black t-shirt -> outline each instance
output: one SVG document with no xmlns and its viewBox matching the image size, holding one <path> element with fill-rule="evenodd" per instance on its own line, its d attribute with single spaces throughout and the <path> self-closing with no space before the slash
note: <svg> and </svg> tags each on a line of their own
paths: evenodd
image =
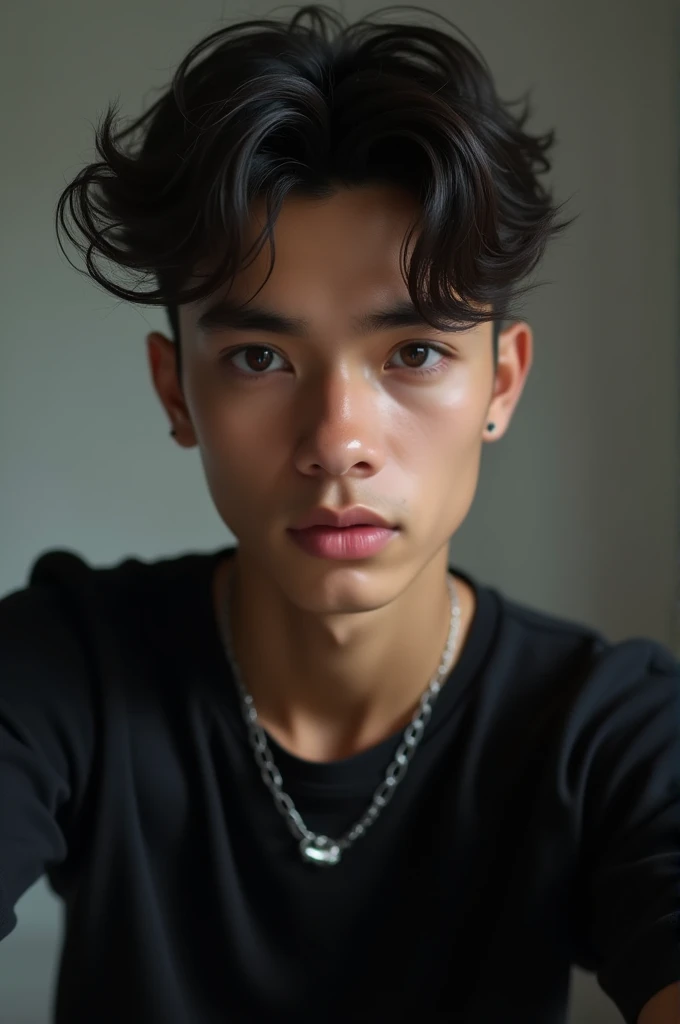
<svg viewBox="0 0 680 1024">
<path fill-rule="evenodd" d="M 477 611 L 459 660 L 443 687 L 422 742 L 390 805 L 337 866 L 322 868 L 305 863 L 256 766 L 213 612 L 210 581 L 225 550 L 151 562 L 131 559 L 111 568 L 93 568 L 69 552 L 51 552 L 36 561 L 28 586 L 0 601 L 0 939 L 17 924 L 13 908 L 20 895 L 44 872 L 65 906 L 65 929 L 55 1010 L 57 1024 L 251 1024 L 353 1021 L 557 1024 L 566 1018 L 571 964 L 592 970 L 630 1024 L 653 993 L 680 978 L 680 668 L 666 648 L 644 639 L 612 644 L 594 630 L 532 611 L 460 573 L 477 591 Z M 364 813 L 401 737 L 396 735 L 374 748 L 334 764 L 305 763 L 270 741 L 285 784 L 310 829 L 339 836 Z"/>
</svg>

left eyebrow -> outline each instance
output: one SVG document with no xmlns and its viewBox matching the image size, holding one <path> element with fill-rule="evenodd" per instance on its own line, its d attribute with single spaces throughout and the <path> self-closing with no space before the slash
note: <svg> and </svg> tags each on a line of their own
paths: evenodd
<svg viewBox="0 0 680 1024">
<path fill-rule="evenodd" d="M 198 317 L 197 326 L 201 332 L 209 333 L 222 329 L 270 333 L 281 335 L 306 337 L 311 333 L 309 321 L 299 318 L 289 317 L 264 306 L 246 305 L 238 306 L 222 298 Z M 387 308 L 369 313 L 353 319 L 352 324 L 354 331 L 358 334 L 374 333 L 383 330 L 415 326 L 433 330 L 432 326 L 428 324 L 409 301 L 403 300 Z"/>
<path fill-rule="evenodd" d="M 424 327 L 429 330 L 434 329 L 417 311 L 410 301 L 403 300 L 385 309 L 376 311 L 354 319 L 353 322 L 355 331 L 360 334 L 370 333 L 388 329 L 395 329 L 403 327 Z"/>
</svg>

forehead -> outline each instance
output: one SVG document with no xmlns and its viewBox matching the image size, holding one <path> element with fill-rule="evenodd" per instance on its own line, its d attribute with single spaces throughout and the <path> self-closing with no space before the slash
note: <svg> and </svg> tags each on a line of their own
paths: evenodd
<svg viewBox="0 0 680 1024">
<path fill-rule="evenodd" d="M 241 270 L 228 293 L 230 298 L 244 302 L 255 296 L 277 310 L 318 323 L 357 315 L 380 304 L 409 296 L 400 265 L 401 250 L 407 234 L 419 214 L 417 203 L 409 194 L 395 188 L 376 186 L 341 190 L 325 200 L 289 196 L 284 203 L 273 228 L 274 246 L 274 267 L 265 284 L 270 262 L 270 247 L 266 242 L 255 260 Z M 254 205 L 246 239 L 246 250 L 254 243 L 265 222 L 264 204 Z M 188 314 L 194 322 L 211 299 L 196 303 Z"/>
<path fill-rule="evenodd" d="M 324 200 L 291 197 L 284 203 L 275 226 L 276 251 L 282 255 L 281 272 L 298 267 L 313 269 L 319 261 L 350 276 L 368 273 L 378 274 L 398 272 L 399 251 L 410 226 L 417 215 L 417 205 L 409 195 L 396 189 L 375 187 L 350 190 L 344 189 Z M 252 234 L 264 225 L 264 215 L 261 207 L 255 207 Z"/>
</svg>

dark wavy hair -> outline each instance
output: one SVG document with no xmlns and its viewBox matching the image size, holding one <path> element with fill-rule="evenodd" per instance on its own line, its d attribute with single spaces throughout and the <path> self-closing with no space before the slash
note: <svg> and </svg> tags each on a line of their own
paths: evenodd
<svg viewBox="0 0 680 1024">
<path fill-rule="evenodd" d="M 179 342 L 178 305 L 206 298 L 270 243 L 270 273 L 274 263 L 273 226 L 286 196 L 327 197 L 339 188 L 383 183 L 406 187 L 417 200 L 419 213 L 402 246 L 401 267 L 413 304 L 429 324 L 456 332 L 493 319 L 496 339 L 501 321 L 518 318 L 518 300 L 536 284 L 521 284 L 538 264 L 549 239 L 575 220 L 557 221 L 560 208 L 537 177 L 551 169 L 547 154 L 556 139 L 554 131 L 532 136 L 524 127 L 531 111 L 528 100 L 500 101 L 485 59 L 459 29 L 440 18 L 467 41 L 424 23 L 422 16 L 441 17 L 417 8 L 387 8 L 350 25 L 339 13 L 320 6 L 303 6 L 286 22 L 262 18 L 222 27 L 194 46 L 180 63 L 170 85 L 144 114 L 123 128 L 116 128 L 117 104 L 110 104 L 95 133 L 98 160 L 83 168 L 59 196 L 56 213 L 57 237 L 63 253 L 62 231 L 85 258 L 86 272 L 110 293 L 133 303 L 165 306 L 175 342 Z M 244 252 L 245 226 L 252 202 L 265 200 L 266 224 L 250 252 Z M 380 20 L 393 10 L 419 12 L 418 24 Z M 215 268 L 190 287 L 188 283 L 198 264 L 214 254 Z M 117 282 L 113 274 L 122 268 L 133 276 L 129 287 Z M 513 116 L 510 107 L 521 102 L 523 108 Z M 100 261 L 113 264 L 107 274 Z"/>
</svg>

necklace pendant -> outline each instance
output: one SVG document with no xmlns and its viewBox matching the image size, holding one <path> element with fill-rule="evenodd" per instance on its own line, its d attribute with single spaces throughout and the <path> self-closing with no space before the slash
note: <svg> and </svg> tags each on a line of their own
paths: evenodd
<svg viewBox="0 0 680 1024">
<path fill-rule="evenodd" d="M 334 841 L 323 835 L 319 835 L 303 839 L 300 844 L 300 849 L 303 859 L 307 862 L 320 866 L 332 866 L 338 864 L 341 858 L 341 850 L 338 844 Z"/>
</svg>

